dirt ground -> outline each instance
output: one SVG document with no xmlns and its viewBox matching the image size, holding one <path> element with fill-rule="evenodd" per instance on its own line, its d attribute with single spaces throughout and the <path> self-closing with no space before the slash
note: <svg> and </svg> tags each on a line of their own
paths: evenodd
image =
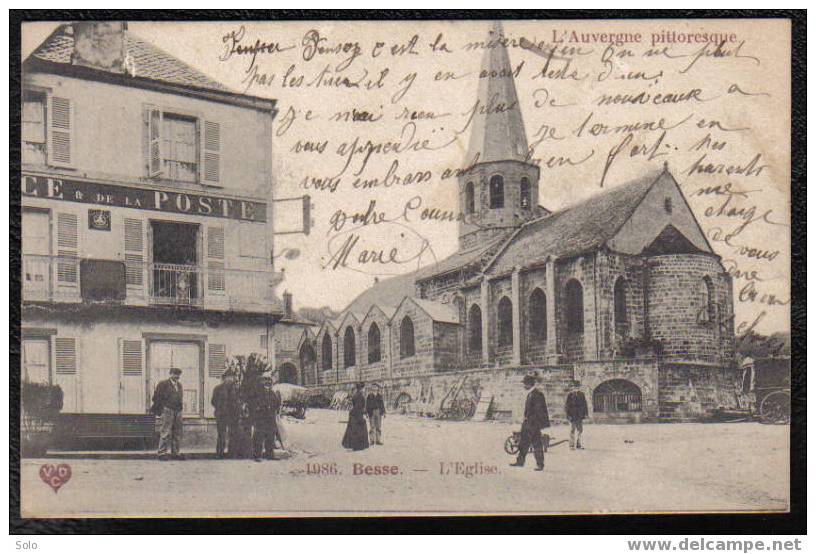
<svg viewBox="0 0 816 554">
<path fill-rule="evenodd" d="M 251 460 L 215 460 L 196 452 L 188 460 L 160 463 L 150 453 L 62 454 L 45 459 L 22 460 L 22 517 L 281 515 L 352 515 L 356 512 L 395 513 L 592 513 L 738 511 L 786 511 L 789 505 L 789 427 L 753 423 L 699 424 L 585 425 L 585 450 L 571 451 L 565 443 L 552 448 L 546 458 L 546 471 L 536 473 L 532 454 L 524 468 L 508 467 L 513 459 L 503 451 L 503 442 L 517 426 L 494 422 L 451 422 L 390 415 L 384 421 L 384 445 L 349 453 L 340 446 L 347 413 L 328 410 L 311 410 L 304 421 L 286 419 L 289 451 L 281 460 L 256 463 Z M 68 463 L 73 474 L 56 495 L 38 476 L 43 463 Z M 548 431 L 557 440 L 568 438 L 567 426 L 555 426 Z M 395 475 L 376 475 L 374 466 L 386 467 Z M 323 472 L 309 472 L 318 465 Z"/>
</svg>

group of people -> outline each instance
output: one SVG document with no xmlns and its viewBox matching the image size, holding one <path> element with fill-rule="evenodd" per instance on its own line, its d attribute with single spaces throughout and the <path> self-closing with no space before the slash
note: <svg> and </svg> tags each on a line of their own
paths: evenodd
<svg viewBox="0 0 816 554">
<path fill-rule="evenodd" d="M 520 431 L 519 448 L 516 461 L 509 465 L 516 467 L 523 467 L 528 453 L 531 447 L 537 464 L 536 471 L 543 471 L 545 463 L 541 430 L 550 427 L 549 415 L 545 396 L 536 386 L 538 379 L 533 375 L 525 375 L 522 382 L 525 389 L 529 391 L 525 403 L 524 417 Z M 583 428 L 582 423 L 588 414 L 588 409 L 585 396 L 580 389 L 580 382 L 573 381 L 565 403 L 565 412 L 567 419 L 570 423 L 570 449 L 583 449 L 581 441 Z"/>
<path fill-rule="evenodd" d="M 355 391 L 351 398 L 351 403 L 348 422 L 341 444 L 345 448 L 357 451 L 365 449 L 372 445 L 382 445 L 382 421 L 386 414 L 384 401 L 379 386 L 375 383 L 370 385 L 370 390 L 367 396 L 364 395 L 365 383 L 356 383 Z M 368 418 L 369 429 L 365 419 Z"/>
<path fill-rule="evenodd" d="M 249 452 L 256 462 L 275 459 L 274 451 L 277 443 L 284 449 L 284 433 L 280 418 L 282 402 L 280 393 L 274 389 L 272 376 L 262 375 L 241 394 L 235 380 L 235 374 L 227 369 L 222 376 L 222 382 L 214 388 L 211 401 L 214 410 L 217 431 L 216 454 L 218 458 L 230 458 L 246 457 Z M 180 381 L 181 369 L 171 368 L 169 378 L 157 384 L 153 397 L 152 413 L 161 417 L 158 457 L 160 461 L 185 459 L 180 452 L 182 433 L 183 390 Z"/>
<path fill-rule="evenodd" d="M 222 377 L 222 383 L 214 388 L 211 402 L 215 410 L 217 432 L 216 453 L 219 458 L 240 456 L 241 444 L 251 435 L 251 452 L 255 461 L 273 460 L 277 441 L 283 449 L 283 429 L 280 421 L 281 395 L 273 387 L 272 376 L 261 376 L 248 395 L 248 401 L 242 402 L 233 371 L 227 370 Z M 341 443 L 343 447 L 355 451 L 363 450 L 372 445 L 382 445 L 382 421 L 386 414 L 384 400 L 378 383 L 371 384 L 367 396 L 364 383 L 357 383 L 351 401 L 347 425 Z M 182 430 L 183 393 L 180 381 L 181 369 L 171 368 L 169 379 L 159 382 L 154 393 L 151 412 L 161 417 L 161 426 L 158 453 L 159 460 L 184 459 L 180 451 Z M 524 417 L 520 432 L 518 456 L 511 466 L 522 467 L 531 448 L 537 465 L 535 471 L 543 471 L 545 462 L 541 430 L 551 426 L 545 396 L 537 387 L 538 378 L 533 375 L 525 375 L 522 382 L 528 392 L 525 403 Z M 565 413 L 570 425 L 570 449 L 582 449 L 583 420 L 588 416 L 587 402 L 578 382 L 574 380 L 565 402 Z M 242 412 L 245 408 L 248 412 L 246 418 Z"/>
</svg>

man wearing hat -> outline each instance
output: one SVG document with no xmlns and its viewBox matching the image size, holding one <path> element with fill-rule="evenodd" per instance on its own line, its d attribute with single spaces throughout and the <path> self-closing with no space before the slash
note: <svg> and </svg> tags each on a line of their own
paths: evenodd
<svg viewBox="0 0 816 554">
<path fill-rule="evenodd" d="M 181 369 L 173 367 L 170 371 L 170 378 L 158 383 L 154 392 L 151 413 L 162 417 L 158 452 L 159 460 L 165 461 L 171 458 L 178 460 L 185 459 L 179 452 L 182 433 L 183 390 L 180 381 Z M 168 457 L 168 448 L 171 452 Z"/>
<path fill-rule="evenodd" d="M 240 414 L 239 409 L 238 393 L 234 381 L 234 374 L 232 370 L 226 370 L 222 375 L 222 382 L 213 389 L 211 403 L 214 408 L 217 427 L 217 436 L 216 453 L 219 458 L 224 458 L 226 448 L 230 457 L 235 455 L 234 435 L 238 424 Z"/>
<path fill-rule="evenodd" d="M 566 416 L 571 425 L 570 436 L 570 449 L 583 449 L 581 441 L 583 419 L 587 417 L 588 413 L 588 409 L 585 396 L 581 390 L 579 381 L 573 381 L 571 389 L 566 398 L 565 410 Z"/>
<path fill-rule="evenodd" d="M 369 432 L 371 444 L 382 445 L 382 420 L 385 416 L 385 409 L 383 397 L 380 391 L 380 386 L 376 383 L 371 384 L 371 392 L 367 395 L 366 402 L 366 412 L 369 418 L 370 430 Z"/>
<path fill-rule="evenodd" d="M 527 374 L 523 377 L 523 387 L 529 391 L 526 399 L 524 417 L 520 433 L 519 449 L 516 462 L 509 464 L 515 467 L 523 467 L 528 450 L 532 446 L 537 465 L 536 471 L 544 471 L 544 455 L 541 437 L 541 430 L 550 426 L 547 406 L 544 394 L 535 387 L 537 380 L 536 376 Z"/>
</svg>

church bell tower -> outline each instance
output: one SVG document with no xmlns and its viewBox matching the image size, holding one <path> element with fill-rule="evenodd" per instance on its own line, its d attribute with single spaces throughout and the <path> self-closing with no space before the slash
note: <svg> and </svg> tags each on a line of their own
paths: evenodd
<svg viewBox="0 0 816 554">
<path fill-rule="evenodd" d="M 538 205 L 539 191 L 539 168 L 529 162 L 529 148 L 515 86 L 514 75 L 500 21 L 495 21 L 489 34 L 480 71 L 477 101 L 470 127 L 470 141 L 466 164 L 473 164 L 468 171 L 459 177 L 459 208 L 465 219 L 459 223 L 458 235 L 460 252 L 513 231 L 525 222 L 546 214 Z"/>
</svg>

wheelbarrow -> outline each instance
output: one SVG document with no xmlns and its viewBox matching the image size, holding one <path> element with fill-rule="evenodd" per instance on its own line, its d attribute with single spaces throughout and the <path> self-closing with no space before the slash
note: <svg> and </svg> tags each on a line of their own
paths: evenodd
<svg viewBox="0 0 816 554">
<path fill-rule="evenodd" d="M 513 432 L 506 440 L 504 444 L 504 449 L 507 454 L 512 455 L 518 454 L 521 434 L 520 432 Z M 546 453 L 550 447 L 553 447 L 563 443 L 567 442 L 567 439 L 563 439 L 559 441 L 554 441 L 554 438 L 548 434 L 542 432 L 541 435 L 543 450 Z"/>
</svg>

